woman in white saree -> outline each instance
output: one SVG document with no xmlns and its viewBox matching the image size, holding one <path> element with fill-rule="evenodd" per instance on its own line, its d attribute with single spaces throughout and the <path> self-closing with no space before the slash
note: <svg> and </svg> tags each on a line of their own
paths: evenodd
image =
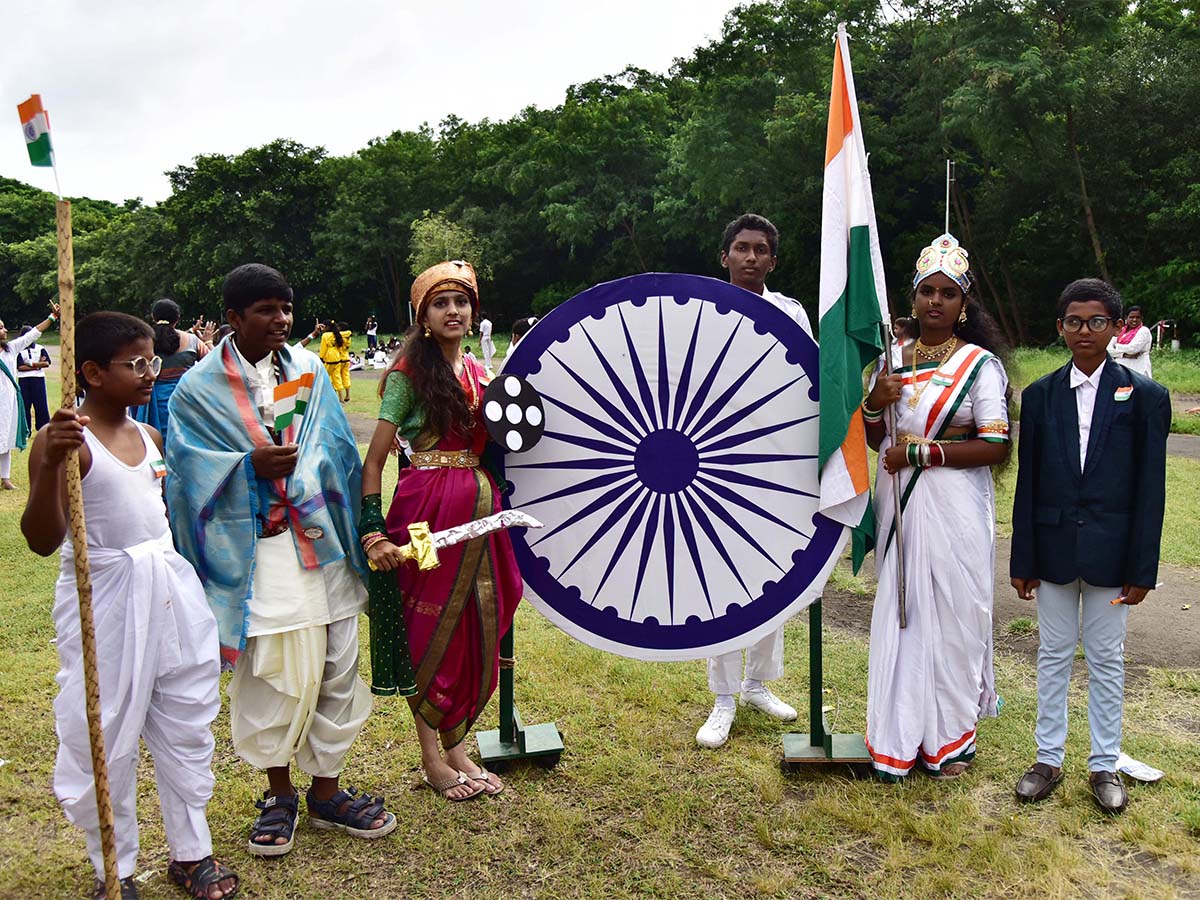
<svg viewBox="0 0 1200 900">
<path fill-rule="evenodd" d="M 913 315 L 920 337 L 902 347 L 891 346 L 894 375 L 884 375 L 880 363 L 862 410 L 869 444 L 881 454 L 875 496 L 878 586 L 871 627 L 866 741 L 878 776 L 900 779 L 918 766 L 936 779 L 963 775 L 974 756 L 977 720 L 997 714 L 992 658 L 995 504 L 990 467 L 1004 461 L 1008 451 L 1007 377 L 997 353 L 1004 347 L 998 328 L 972 295 L 967 252 L 947 233 L 922 252 L 914 279 Z M 896 551 L 902 544 L 906 587 L 906 628 L 899 625 Z M 893 481 L 900 479 L 903 533 L 896 542 Z M 890 434 L 885 409 L 895 404 L 897 435 Z"/>
</svg>

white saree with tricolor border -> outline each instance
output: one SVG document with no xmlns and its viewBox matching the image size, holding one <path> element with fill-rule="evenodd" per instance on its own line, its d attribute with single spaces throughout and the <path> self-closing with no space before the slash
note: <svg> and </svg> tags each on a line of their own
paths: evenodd
<svg viewBox="0 0 1200 900">
<path fill-rule="evenodd" d="M 933 771 L 974 758 L 977 720 L 998 714 L 993 671 L 992 614 L 995 544 L 995 507 L 992 477 L 988 467 L 900 469 L 906 593 L 907 628 L 899 629 L 893 478 L 879 465 L 875 492 L 878 584 L 871 626 L 866 739 L 877 772 L 902 777 L 918 765 Z M 892 348 L 895 371 L 904 373 L 904 387 L 897 405 L 896 433 L 926 440 L 940 440 L 949 429 L 974 428 L 970 436 L 992 441 L 1008 441 L 1007 378 L 999 360 L 981 347 L 962 343 L 944 364 L 920 364 L 915 374 L 901 363 L 901 348 Z M 889 433 L 880 448 L 880 456 L 895 442 Z M 908 403 L 918 389 L 922 391 L 913 409 Z"/>
</svg>

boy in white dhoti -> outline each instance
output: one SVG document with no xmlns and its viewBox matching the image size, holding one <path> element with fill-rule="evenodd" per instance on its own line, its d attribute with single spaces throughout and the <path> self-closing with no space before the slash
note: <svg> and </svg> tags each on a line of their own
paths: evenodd
<svg viewBox="0 0 1200 900">
<path fill-rule="evenodd" d="M 29 458 L 30 494 L 21 525 L 31 550 L 46 556 L 63 546 L 54 611 L 60 667 L 55 712 L 59 746 L 53 786 L 68 818 L 85 831 L 89 855 L 98 876 L 104 872 L 85 703 L 79 617 L 73 546 L 68 534 L 64 463 L 70 449 L 79 450 L 93 592 L 102 717 L 123 900 L 138 896 L 133 878 L 138 852 L 136 793 L 140 737 L 154 756 L 157 787 L 170 854 L 169 875 L 193 898 L 230 898 L 237 894 L 238 876 L 214 859 L 205 809 L 213 789 L 211 723 L 219 709 L 219 667 L 216 623 L 194 570 L 173 548 L 160 483 L 165 472 L 159 433 L 127 417 L 127 408 L 148 403 L 161 362 L 153 353 L 153 331 L 142 321 L 120 313 L 95 313 L 79 322 L 77 347 L 78 377 L 88 396 L 77 412 L 62 408 L 39 434 Z M 104 882 L 97 876 L 93 897 L 105 897 Z"/>
</svg>

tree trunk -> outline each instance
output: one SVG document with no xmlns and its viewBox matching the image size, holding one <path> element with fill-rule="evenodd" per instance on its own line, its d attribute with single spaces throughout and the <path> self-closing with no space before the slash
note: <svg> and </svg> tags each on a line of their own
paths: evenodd
<svg viewBox="0 0 1200 900">
<path fill-rule="evenodd" d="M 1001 327 L 1005 333 L 1006 338 L 1010 344 L 1017 344 L 1020 339 L 1009 317 L 1008 311 L 988 272 L 983 260 L 984 254 L 982 248 L 975 242 L 969 211 L 956 182 L 955 181 L 951 194 L 956 215 L 963 228 L 963 232 L 969 250 L 973 255 L 972 268 L 977 271 L 981 283 L 980 288 L 985 286 L 990 295 Z M 981 300 L 985 291 L 979 290 Z"/>
<path fill-rule="evenodd" d="M 630 239 L 635 255 L 637 258 L 641 273 L 649 270 L 643 257 L 637 242 L 634 223 L 627 219 L 622 221 L 622 226 Z"/>
<path fill-rule="evenodd" d="M 1017 324 L 1018 340 L 1023 345 L 1027 343 L 1028 338 L 1023 319 L 1018 308 L 1011 274 L 1007 266 L 1001 258 L 999 265 L 1000 270 L 1003 278 L 1010 305 L 1014 311 Z"/>
<path fill-rule="evenodd" d="M 1085 176 L 1080 155 L 1074 118 L 1073 107 L 1068 103 L 1066 110 L 1068 137 L 1079 181 L 1080 195 L 1086 222 L 1094 253 L 1101 277 L 1107 282 L 1111 282 L 1087 189 Z"/>
</svg>

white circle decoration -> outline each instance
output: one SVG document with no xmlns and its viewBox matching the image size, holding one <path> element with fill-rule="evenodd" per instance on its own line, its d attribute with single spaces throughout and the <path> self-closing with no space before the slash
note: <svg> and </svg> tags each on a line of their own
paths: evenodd
<svg viewBox="0 0 1200 900">
<path fill-rule="evenodd" d="M 525 410 L 525 417 L 527 422 L 532 426 L 538 426 L 542 420 L 542 411 L 533 405 Z"/>
<path fill-rule="evenodd" d="M 493 422 L 499 422 L 503 415 L 503 410 L 500 403 L 494 401 L 490 401 L 485 405 L 484 412 L 487 419 Z"/>
<path fill-rule="evenodd" d="M 509 396 L 516 397 L 520 393 L 521 387 L 521 382 L 515 378 L 505 378 L 505 389 Z"/>
<path fill-rule="evenodd" d="M 522 421 L 523 416 L 523 412 L 520 406 L 515 403 L 509 403 L 505 410 L 505 416 L 510 424 L 517 425 Z"/>
<path fill-rule="evenodd" d="M 509 432 L 506 436 L 506 442 L 510 451 L 515 452 L 520 451 L 524 443 L 522 438 L 520 432 L 514 430 Z"/>
</svg>

